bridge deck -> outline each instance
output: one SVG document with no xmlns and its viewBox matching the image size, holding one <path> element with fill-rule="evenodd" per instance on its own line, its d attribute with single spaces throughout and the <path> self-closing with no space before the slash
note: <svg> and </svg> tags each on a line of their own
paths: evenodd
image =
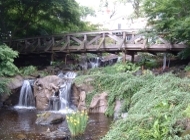
<svg viewBox="0 0 190 140">
<path fill-rule="evenodd" d="M 137 30 L 114 30 L 110 31 L 101 31 L 91 32 L 73 33 L 57 35 L 45 36 L 41 36 L 37 37 L 20 39 L 14 40 L 7 40 L 3 42 L 5 43 L 15 50 L 17 50 L 20 54 L 41 53 L 54 53 L 58 52 L 67 53 L 83 53 L 87 52 L 91 53 L 106 52 L 128 52 L 126 53 L 135 52 L 150 52 L 154 53 L 159 52 L 178 52 L 182 50 L 187 46 L 183 44 L 171 44 L 165 40 L 159 37 L 153 40 L 147 39 L 141 34 L 138 34 Z"/>
</svg>

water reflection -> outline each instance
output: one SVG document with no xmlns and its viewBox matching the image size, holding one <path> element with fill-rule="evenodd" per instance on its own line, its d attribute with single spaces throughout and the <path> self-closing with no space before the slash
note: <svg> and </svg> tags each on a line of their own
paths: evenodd
<svg viewBox="0 0 190 140">
<path fill-rule="evenodd" d="M 66 122 L 65 121 L 62 123 L 58 125 L 51 125 L 47 126 L 37 125 L 35 123 L 36 117 L 36 113 L 39 113 L 35 110 L 21 110 L 7 109 L 3 109 L 5 110 L 0 110 L 0 139 L 4 140 L 8 140 L 15 139 L 13 140 L 20 139 L 34 139 L 38 140 L 42 139 L 46 139 L 44 135 L 42 133 L 46 131 L 47 131 L 48 127 L 51 131 L 59 130 L 64 131 L 68 131 Z M 86 131 L 84 135 L 79 138 L 82 140 L 98 140 L 103 136 L 105 135 L 109 128 L 111 122 L 112 121 L 104 116 L 105 115 L 99 114 L 93 114 L 89 115 L 89 122 Z M 56 138 L 54 138 L 54 140 L 59 140 Z M 75 139 L 78 140 L 80 139 Z"/>
</svg>

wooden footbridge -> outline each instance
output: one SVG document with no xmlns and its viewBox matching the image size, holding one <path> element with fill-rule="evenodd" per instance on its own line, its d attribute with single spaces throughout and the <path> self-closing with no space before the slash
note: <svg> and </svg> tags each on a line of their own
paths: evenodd
<svg viewBox="0 0 190 140">
<path fill-rule="evenodd" d="M 63 53 L 67 54 L 74 53 L 96 53 L 109 52 L 107 53 L 123 52 L 126 54 L 130 54 L 132 55 L 137 52 L 151 52 L 149 53 L 166 52 L 175 53 L 181 51 L 187 46 L 183 44 L 172 44 L 163 39 L 159 37 L 155 39 L 150 39 L 145 38 L 142 34 L 138 34 L 138 30 L 111 30 L 109 31 L 84 32 L 76 33 L 72 33 L 56 35 L 44 36 L 39 36 L 35 37 L 11 40 L 11 39 L 4 41 L 7 45 L 16 50 L 21 54 L 37 54 L 48 53 L 52 54 L 53 53 Z"/>
</svg>

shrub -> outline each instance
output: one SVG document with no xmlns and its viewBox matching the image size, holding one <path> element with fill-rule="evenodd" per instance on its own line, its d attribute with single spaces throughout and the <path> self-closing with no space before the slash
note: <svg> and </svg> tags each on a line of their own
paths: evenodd
<svg viewBox="0 0 190 140">
<path fill-rule="evenodd" d="M 36 71 L 37 73 L 37 68 L 34 66 L 25 66 L 27 67 L 23 67 L 20 69 L 20 73 L 23 75 L 30 75 L 35 73 Z"/>
<path fill-rule="evenodd" d="M 14 51 L 6 45 L 5 44 L 1 44 L 3 45 L 0 45 L 0 76 L 13 76 L 20 71 L 18 69 L 13 63 L 14 61 L 14 57 L 15 59 L 18 55 L 18 52 Z"/>
<path fill-rule="evenodd" d="M 3 78 L 0 78 L 0 94 L 6 93 L 9 94 L 10 92 L 10 90 L 7 86 L 7 84 L 8 80 Z"/>
<path fill-rule="evenodd" d="M 187 65 L 184 70 L 187 72 L 189 72 L 190 70 L 190 66 L 188 65 Z"/>
<path fill-rule="evenodd" d="M 134 72 L 140 69 L 140 67 L 135 64 L 130 62 L 125 62 L 127 63 L 118 63 L 114 65 L 114 68 L 117 70 L 115 71 L 122 72 Z"/>
</svg>

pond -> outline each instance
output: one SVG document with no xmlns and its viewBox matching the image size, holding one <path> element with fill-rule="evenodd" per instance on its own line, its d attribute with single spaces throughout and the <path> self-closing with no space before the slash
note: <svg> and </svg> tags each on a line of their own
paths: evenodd
<svg viewBox="0 0 190 140">
<path fill-rule="evenodd" d="M 62 122 L 61 124 L 44 126 L 35 124 L 35 122 L 37 115 L 38 111 L 34 109 L 29 110 L 29 109 L 22 110 L 24 109 L 15 110 L 14 108 L 11 108 L 7 109 L 1 109 L 0 112 L 0 140 L 9 140 L 13 139 L 14 140 L 20 139 L 35 140 L 60 140 L 64 138 L 47 138 L 43 133 L 43 132 L 47 132 L 47 130 L 53 131 L 58 130 L 64 131 L 68 133 L 69 133 L 69 130 L 68 130 L 66 121 Z M 109 129 L 111 123 L 111 119 L 106 117 L 102 114 L 89 114 L 89 121 L 86 130 L 85 134 L 80 137 L 81 140 L 98 140 L 106 134 Z"/>
</svg>

